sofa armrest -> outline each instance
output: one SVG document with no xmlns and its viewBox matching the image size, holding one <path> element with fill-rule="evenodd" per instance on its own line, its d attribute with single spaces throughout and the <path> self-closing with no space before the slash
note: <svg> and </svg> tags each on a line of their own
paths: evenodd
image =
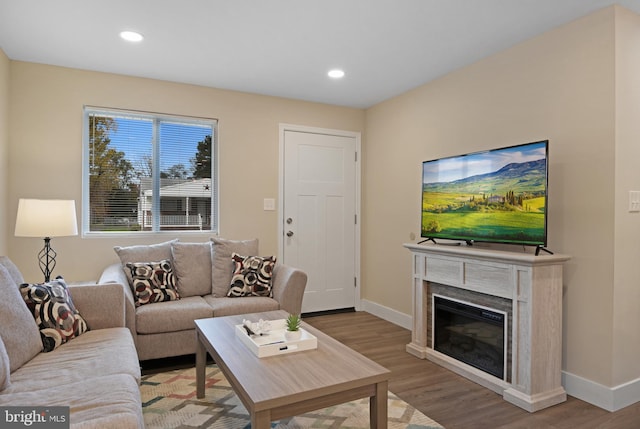
<svg viewBox="0 0 640 429">
<path fill-rule="evenodd" d="M 285 265 L 277 264 L 274 269 L 272 277 L 273 296 L 275 300 L 279 302 L 280 308 L 292 314 L 301 314 L 302 302 L 307 281 L 307 274 L 301 270 Z"/>
<path fill-rule="evenodd" d="M 105 268 L 99 280 L 99 283 L 104 284 L 119 284 L 123 288 L 125 299 L 124 303 L 125 313 L 125 326 L 130 330 L 135 342 L 137 342 L 137 339 L 135 301 L 125 273 L 121 264 L 116 263 Z"/>
<path fill-rule="evenodd" d="M 118 284 L 88 284 L 76 285 L 70 284 L 69 288 L 73 301 L 74 305 L 92 330 L 125 326 L 125 301 L 124 292 L 122 286 Z"/>
</svg>

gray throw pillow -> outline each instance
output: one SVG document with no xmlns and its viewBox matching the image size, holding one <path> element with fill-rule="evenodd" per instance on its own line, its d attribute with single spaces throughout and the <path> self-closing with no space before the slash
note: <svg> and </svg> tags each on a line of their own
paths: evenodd
<svg viewBox="0 0 640 429">
<path fill-rule="evenodd" d="M 0 391 L 4 390 L 4 389 L 10 385 L 10 363 L 8 355 L 5 347 L 1 337 L 0 338 Z"/>
<path fill-rule="evenodd" d="M 13 279 L 16 284 L 20 284 L 24 283 L 24 279 L 21 273 L 15 264 L 6 256 L 0 256 L 0 265 L 3 265 L 7 270 L 9 274 Z"/>
<path fill-rule="evenodd" d="M 212 243 L 208 241 L 203 243 L 187 243 L 177 242 L 172 244 L 172 250 L 174 271 L 177 279 L 177 288 L 181 297 L 198 296 L 208 295 L 212 293 Z"/>
<path fill-rule="evenodd" d="M 259 244 L 258 239 L 238 241 L 219 238 L 211 238 L 213 245 L 212 282 L 212 292 L 215 297 L 225 297 L 229 290 L 234 270 L 234 263 L 231 258 L 233 253 L 237 253 L 241 255 L 258 255 L 258 248 Z"/>
<path fill-rule="evenodd" d="M 0 264 L 0 292 L 2 296 L 0 300 L 0 334 L 9 358 L 11 372 L 15 371 L 40 353 L 43 349 L 43 345 L 38 327 L 32 315 L 20 294 L 19 287 L 4 266 Z"/>
</svg>

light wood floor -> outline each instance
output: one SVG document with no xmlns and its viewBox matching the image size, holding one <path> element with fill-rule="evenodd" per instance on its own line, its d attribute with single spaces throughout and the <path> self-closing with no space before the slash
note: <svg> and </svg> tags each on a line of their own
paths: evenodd
<svg viewBox="0 0 640 429">
<path fill-rule="evenodd" d="M 392 371 L 389 389 L 398 396 L 441 424 L 447 429 L 519 428 L 582 429 L 597 428 L 620 429 L 640 429 L 640 402 L 613 413 L 608 412 L 571 396 L 566 402 L 531 414 L 503 400 L 501 396 L 429 361 L 416 358 L 404 351 L 411 338 L 410 331 L 364 312 L 351 312 L 307 317 L 303 320 Z"/>
</svg>

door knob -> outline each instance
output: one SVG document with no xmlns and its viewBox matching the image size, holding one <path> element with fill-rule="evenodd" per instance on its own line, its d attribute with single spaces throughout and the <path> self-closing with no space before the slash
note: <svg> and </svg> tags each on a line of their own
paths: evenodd
<svg viewBox="0 0 640 429">
<path fill-rule="evenodd" d="M 294 235 L 293 231 L 289 231 L 286 233 L 287 237 L 292 237 Z"/>
</svg>

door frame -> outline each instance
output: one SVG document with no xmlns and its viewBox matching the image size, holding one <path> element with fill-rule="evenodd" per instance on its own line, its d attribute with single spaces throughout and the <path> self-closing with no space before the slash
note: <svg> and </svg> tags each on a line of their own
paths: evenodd
<svg viewBox="0 0 640 429">
<path fill-rule="evenodd" d="M 354 250 L 355 299 L 354 306 L 356 311 L 361 310 L 361 283 L 360 264 L 361 234 L 361 161 L 362 157 L 361 152 L 361 132 L 356 132 L 305 126 L 283 123 L 279 123 L 279 176 L 277 213 L 278 225 L 278 258 L 284 262 L 284 231 L 285 227 L 284 210 L 284 193 L 285 177 L 284 166 L 285 132 L 289 131 L 345 137 L 351 137 L 355 139 L 356 152 L 355 169 L 355 213 L 357 221 L 355 225 Z"/>
</svg>

